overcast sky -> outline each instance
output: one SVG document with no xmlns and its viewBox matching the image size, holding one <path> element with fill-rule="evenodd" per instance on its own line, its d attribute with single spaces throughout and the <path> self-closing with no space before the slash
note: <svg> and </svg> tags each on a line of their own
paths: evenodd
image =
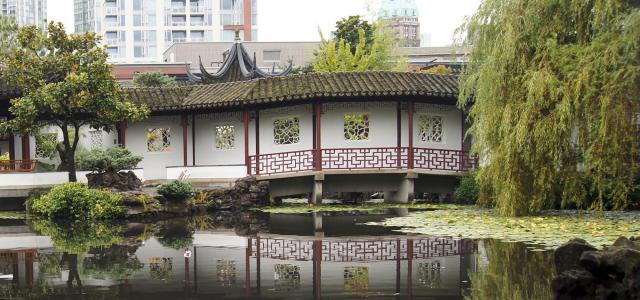
<svg viewBox="0 0 640 300">
<path fill-rule="evenodd" d="M 319 41 L 318 27 L 327 35 L 333 28 L 338 19 L 351 15 L 369 15 L 368 7 L 373 6 L 375 11 L 376 0 L 258 0 L 258 41 Z M 479 5 L 480 0 L 416 0 L 419 9 L 421 28 L 422 33 L 430 35 L 431 46 L 442 46 L 451 44 L 455 29 L 461 24 L 465 16 L 472 14 Z M 73 0 L 48 0 L 48 20 L 60 21 L 64 23 L 68 31 L 73 31 Z"/>
</svg>

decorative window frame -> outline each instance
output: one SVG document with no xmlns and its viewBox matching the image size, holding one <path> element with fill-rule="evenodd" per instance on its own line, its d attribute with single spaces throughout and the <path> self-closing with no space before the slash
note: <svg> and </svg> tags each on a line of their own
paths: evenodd
<svg viewBox="0 0 640 300">
<path fill-rule="evenodd" d="M 417 140 L 422 143 L 429 144 L 433 144 L 442 145 L 446 144 L 446 136 L 445 131 L 446 115 L 442 114 L 426 113 L 419 113 L 416 119 L 417 123 Z M 421 122 L 422 122 L 423 118 L 427 118 L 431 119 L 435 117 L 440 118 L 440 141 L 424 140 L 422 134 L 422 130 L 423 130 Z M 430 131 L 432 130 L 430 125 L 428 129 Z M 428 134 L 432 134 L 429 131 Z"/>
<path fill-rule="evenodd" d="M 167 126 L 160 125 L 156 126 L 148 126 L 146 129 L 145 133 L 146 153 L 151 154 L 165 154 L 173 152 L 172 143 L 171 138 L 172 140 L 171 127 L 172 126 Z M 151 151 L 149 141 L 149 135 L 151 132 L 151 130 L 159 130 L 162 129 L 168 131 L 169 135 L 168 136 L 168 144 L 165 149 L 164 151 Z"/>
<path fill-rule="evenodd" d="M 214 150 L 217 151 L 230 151 L 237 150 L 237 145 L 236 145 L 238 138 L 238 136 L 236 128 L 237 127 L 235 123 L 220 123 L 218 124 L 214 124 Z M 219 146 L 218 139 L 218 128 L 220 127 L 231 127 L 232 130 L 230 147 L 228 148 L 221 148 L 217 146 Z"/>
<path fill-rule="evenodd" d="M 91 150 L 100 150 L 104 149 L 105 143 L 104 144 L 104 139 L 103 130 L 99 129 L 93 129 L 88 131 L 89 141 L 89 143 Z M 97 138 L 99 138 L 99 147 L 96 147 L 96 141 L 98 141 Z"/>
<path fill-rule="evenodd" d="M 57 131 L 51 132 L 53 131 L 49 131 L 45 132 L 39 132 L 35 138 L 34 143 L 34 158 L 37 159 L 41 159 L 45 160 L 50 159 L 55 159 L 58 155 L 57 151 L 52 151 L 52 153 L 48 153 L 51 155 L 43 155 L 43 150 L 42 150 L 39 142 L 38 141 L 39 138 L 47 139 L 51 139 L 52 141 L 56 143 L 59 141 L 58 138 L 59 136 Z"/>
<path fill-rule="evenodd" d="M 346 143 L 368 143 L 372 141 L 373 133 L 371 129 L 372 112 L 365 111 L 363 112 L 347 112 L 342 114 L 342 137 L 342 141 Z M 345 120 L 348 115 L 363 115 L 367 117 L 368 128 L 367 139 L 347 139 L 346 135 L 345 126 Z"/>
<path fill-rule="evenodd" d="M 285 147 L 295 145 L 299 145 L 302 141 L 301 118 L 299 115 L 289 115 L 285 116 L 279 116 L 271 118 L 272 130 L 272 142 L 275 147 Z M 297 120 L 298 130 L 297 135 L 297 139 L 295 142 L 291 143 L 277 143 L 276 140 L 276 122 L 280 120 L 284 120 L 287 119 L 293 119 Z"/>
</svg>

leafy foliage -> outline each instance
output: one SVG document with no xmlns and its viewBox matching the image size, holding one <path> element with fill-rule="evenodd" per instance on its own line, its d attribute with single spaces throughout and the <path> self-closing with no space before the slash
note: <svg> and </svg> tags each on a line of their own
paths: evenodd
<svg viewBox="0 0 640 300">
<path fill-rule="evenodd" d="M 370 48 L 374 41 L 375 31 L 375 27 L 366 20 L 362 20 L 360 16 L 356 15 L 357 16 L 350 16 L 347 18 L 343 18 L 336 22 L 336 30 L 332 32 L 333 39 L 337 41 L 343 40 L 350 45 L 358 45 L 361 37 L 359 32 L 361 29 L 364 33 L 365 45 Z M 355 48 L 351 50 L 355 55 Z"/>
<path fill-rule="evenodd" d="M 589 212 L 567 211 L 546 211 L 534 216 L 507 217 L 499 215 L 496 210 L 480 209 L 460 209 L 458 210 L 439 210 L 413 213 L 406 217 L 391 218 L 379 223 L 370 223 L 374 225 L 381 225 L 402 228 L 402 232 L 439 236 L 452 236 L 475 239 L 490 238 L 539 245 L 549 249 L 553 249 L 573 238 L 582 238 L 595 247 L 601 247 L 611 245 L 619 236 L 635 236 L 640 229 L 640 212 Z"/>
<path fill-rule="evenodd" d="M 31 202 L 31 212 L 48 219 L 84 220 L 107 219 L 119 218 L 124 216 L 127 210 L 122 201 L 122 196 L 106 191 L 96 190 L 87 188 L 84 184 L 71 182 L 59 185 L 55 187 L 47 194 Z"/>
<path fill-rule="evenodd" d="M 112 147 L 105 150 L 100 149 L 96 149 L 86 152 L 81 155 L 79 155 L 77 161 L 78 169 L 87 171 L 91 171 L 95 173 L 108 173 L 106 172 L 116 173 L 122 170 L 128 170 L 133 169 L 142 161 L 143 157 L 134 154 L 128 149 L 120 147 Z"/>
<path fill-rule="evenodd" d="M 85 252 L 92 248 L 107 246 L 120 243 L 124 240 L 124 234 L 127 227 L 122 224 L 117 223 L 100 221 L 83 222 L 67 222 L 39 219 L 29 219 L 29 225 L 33 230 L 43 235 L 50 237 L 55 247 L 61 251 L 76 254 Z"/>
<path fill-rule="evenodd" d="M 477 202 L 479 195 L 479 186 L 475 179 L 475 175 L 468 175 L 461 178 L 460 183 L 454 191 L 454 197 L 457 203 L 470 204 L 474 204 Z"/>
<path fill-rule="evenodd" d="M 169 221 L 169 223 L 162 226 L 161 227 L 157 235 L 158 241 L 163 246 L 174 249 L 179 250 L 190 247 L 193 243 L 193 230 L 189 228 L 188 224 L 180 221 Z"/>
<path fill-rule="evenodd" d="M 18 30 L 18 26 L 17 22 L 15 18 L 11 16 L 0 15 L 0 56 L 4 54 L 9 52 L 17 46 L 16 39 L 16 34 Z"/>
<path fill-rule="evenodd" d="M 158 193 L 163 196 L 169 200 L 178 201 L 182 201 L 188 199 L 194 195 L 194 191 L 192 187 L 189 183 L 177 180 L 176 180 L 169 183 L 161 185 L 157 190 Z"/>
<path fill-rule="evenodd" d="M 160 87 L 175 86 L 176 84 L 175 78 L 159 72 L 147 72 L 143 73 L 139 73 L 135 74 L 133 78 L 133 82 L 134 86 L 139 87 Z"/>
<path fill-rule="evenodd" d="M 591 181 L 596 198 L 590 208 L 601 209 L 605 206 L 605 198 L 609 196 L 613 209 L 623 209 L 630 206 L 629 196 L 638 187 L 634 179 L 638 171 L 637 114 L 640 110 L 640 54 L 640 7 L 634 1 L 614 0 L 610 1 L 486 0 L 462 28 L 463 45 L 471 48 L 467 72 L 462 80 L 459 105 L 464 108 L 472 105 L 469 116 L 474 121 L 470 132 L 474 137 L 474 151 L 488 164 L 479 172 L 480 203 L 496 206 L 500 214 L 515 216 L 538 211 L 553 205 L 553 192 L 559 188 L 564 206 L 573 203 L 580 207 L 586 207 L 585 179 Z"/>
<path fill-rule="evenodd" d="M 30 134 L 46 126 L 55 126 L 61 129 L 63 138 L 62 145 L 58 150 L 69 174 L 69 181 L 76 181 L 74 154 L 79 140 L 79 135 L 70 136 L 70 129 L 78 133 L 81 126 L 87 125 L 93 128 L 111 130 L 117 122 L 125 120 L 135 121 L 147 116 L 148 110 L 144 107 L 138 107 L 132 103 L 125 101 L 125 93 L 111 73 L 111 67 L 107 62 L 108 53 L 98 45 L 99 39 L 95 33 L 73 34 L 67 35 L 62 24 L 53 22 L 48 25 L 46 35 L 41 34 L 37 26 L 26 26 L 19 29 L 17 35 L 18 48 L 0 56 L 0 61 L 4 66 L 1 71 L 2 78 L 12 85 L 20 89 L 23 96 L 12 100 L 10 111 L 14 118 L 0 124 L 0 132 L 4 133 L 11 132 L 23 134 Z"/>
<path fill-rule="evenodd" d="M 429 68 L 429 69 L 419 71 L 418 73 L 430 74 L 443 75 L 447 75 L 452 73 L 453 72 L 451 68 L 443 65 L 437 65 L 437 66 Z"/>
<path fill-rule="evenodd" d="M 11 153 L 7 152 L 3 154 L 0 154 L 0 161 L 6 161 L 10 160 L 10 154 Z"/>
<path fill-rule="evenodd" d="M 390 27 L 386 25 L 383 21 L 374 24 L 375 29 L 372 42 L 368 42 L 365 30 L 360 27 L 357 31 L 359 36 L 357 44 L 351 44 L 343 39 L 325 40 L 321 33 L 322 44 L 320 48 L 316 53 L 312 62 L 314 71 L 319 72 L 338 72 L 357 71 L 380 70 L 389 70 L 406 71 L 406 58 L 398 54 L 397 48 L 394 44 L 394 34 Z"/>
</svg>

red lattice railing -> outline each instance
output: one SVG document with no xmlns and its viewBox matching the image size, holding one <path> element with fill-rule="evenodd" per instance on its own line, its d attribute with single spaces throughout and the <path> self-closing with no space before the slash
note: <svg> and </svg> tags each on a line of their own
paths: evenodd
<svg viewBox="0 0 640 300">
<path fill-rule="evenodd" d="M 390 169 L 408 168 L 409 150 L 406 146 L 401 148 L 393 147 L 381 148 L 350 148 L 322 149 L 321 169 L 331 170 Z M 314 170 L 315 150 L 304 150 L 267 154 L 262 154 L 258 156 L 250 156 L 250 171 L 252 175 L 268 175 L 286 173 L 291 173 Z M 477 167 L 477 157 L 469 155 L 468 151 L 422 148 L 413 148 L 413 168 L 418 169 L 463 172 Z"/>
<path fill-rule="evenodd" d="M 414 148 L 414 168 L 418 169 L 452 171 L 467 171 L 477 166 L 477 157 L 469 155 L 468 151 L 421 148 Z"/>
<path fill-rule="evenodd" d="M 0 161 L 0 173 L 24 172 L 31 172 L 35 169 L 36 161 L 34 160 L 29 160 L 25 161 L 21 160 L 15 160 L 13 161 Z"/>
<path fill-rule="evenodd" d="M 345 170 L 364 169 L 387 169 L 407 167 L 408 155 L 408 148 L 388 147 L 390 148 L 350 148 L 328 149 L 322 149 L 322 169 L 341 169 Z"/>
<path fill-rule="evenodd" d="M 314 169 L 314 150 L 304 150 L 302 151 L 296 151 L 266 154 L 262 154 L 258 156 L 250 156 L 250 171 L 252 175 L 267 175 L 283 173 L 290 173 L 304 171 L 310 171 Z"/>
</svg>

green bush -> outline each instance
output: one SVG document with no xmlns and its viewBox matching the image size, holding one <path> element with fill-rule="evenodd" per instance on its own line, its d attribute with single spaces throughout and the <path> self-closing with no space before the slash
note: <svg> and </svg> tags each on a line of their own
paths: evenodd
<svg viewBox="0 0 640 300">
<path fill-rule="evenodd" d="M 71 220 L 96 219 L 110 219 L 123 217 L 127 210 L 123 203 L 121 195 L 116 194 L 100 190 L 88 189 L 85 184 L 77 183 L 65 183 L 55 187 L 47 194 L 31 202 L 31 212 L 49 219 L 67 219 Z"/>
<path fill-rule="evenodd" d="M 194 191 L 192 187 L 189 183 L 181 181 L 176 180 L 176 181 L 161 185 L 157 190 L 158 193 L 163 196 L 169 200 L 176 201 L 181 201 L 185 200 L 194 195 Z"/>
<path fill-rule="evenodd" d="M 78 156 L 77 161 L 78 170 L 91 171 L 95 173 L 104 173 L 111 172 L 116 173 L 122 170 L 134 169 L 143 158 L 133 154 L 127 149 L 120 147 L 113 147 L 106 150 L 97 149 L 85 152 Z"/>
<path fill-rule="evenodd" d="M 479 197 L 479 186 L 475 179 L 475 175 L 471 174 L 461 178 L 459 186 L 454 190 L 454 197 L 457 203 L 466 204 L 475 204 Z"/>
</svg>

